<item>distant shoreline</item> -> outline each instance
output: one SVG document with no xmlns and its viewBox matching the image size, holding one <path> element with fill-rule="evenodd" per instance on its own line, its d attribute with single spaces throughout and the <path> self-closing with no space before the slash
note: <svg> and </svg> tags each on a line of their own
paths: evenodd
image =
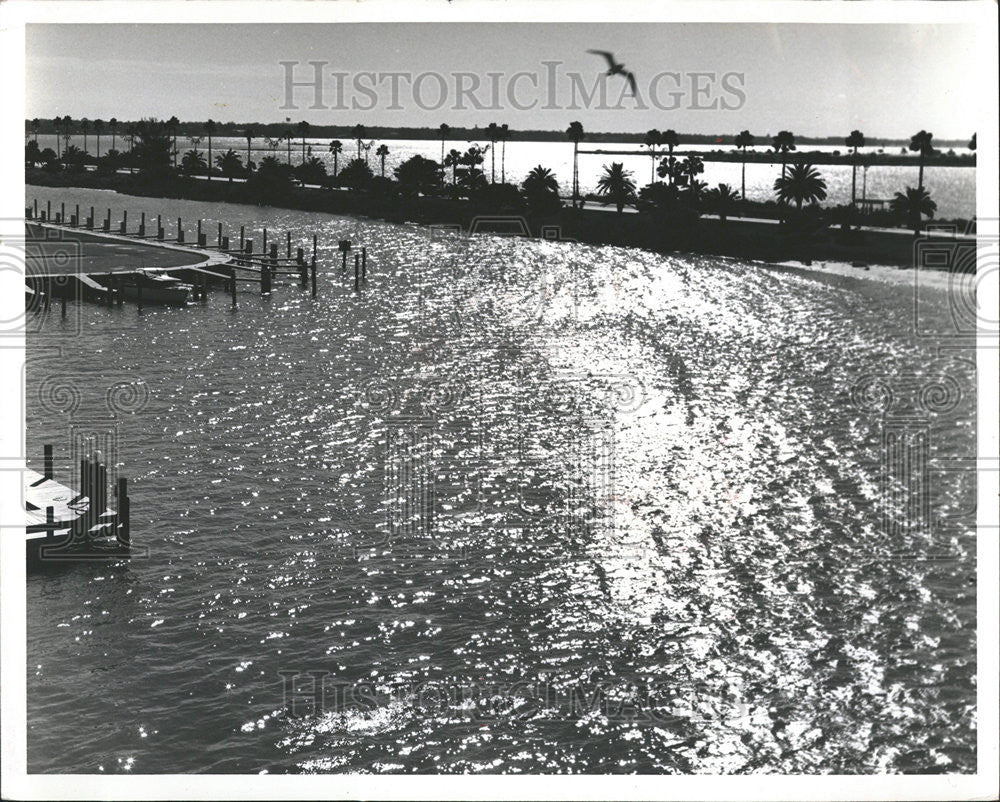
<svg viewBox="0 0 1000 802">
<path fill-rule="evenodd" d="M 257 139 L 268 137 L 279 138 L 292 129 L 294 141 L 302 136 L 296 129 L 297 122 L 290 123 L 216 122 L 213 137 L 243 137 L 250 128 Z M 395 126 L 365 126 L 364 139 L 385 140 L 419 140 L 442 141 L 442 132 L 435 127 Z M 565 130 L 524 129 L 509 131 L 508 142 L 568 142 Z M 646 132 L 609 132 L 587 131 L 582 144 L 601 143 L 644 144 Z M 678 133 L 682 145 L 717 145 L 721 148 L 733 148 L 736 132 L 708 134 Z M 332 139 L 353 140 L 354 124 L 346 125 L 311 125 L 305 139 Z M 445 142 L 485 141 L 489 138 L 487 128 L 478 126 L 466 127 L 450 127 L 444 136 Z M 820 145 L 846 147 L 844 135 L 815 137 L 795 135 L 796 145 Z M 177 138 L 206 137 L 204 121 L 182 121 L 176 126 Z M 907 147 L 911 139 L 867 137 L 866 148 Z M 38 134 L 51 136 L 59 133 L 53 119 L 39 119 Z M 936 146 L 946 148 L 966 148 L 968 140 L 935 140 Z M 775 131 L 756 135 L 758 142 L 757 147 L 767 148 Z M 122 137 L 128 123 L 121 120 L 118 136 Z M 103 137 L 111 136 L 106 128 Z M 75 137 L 81 137 L 83 132 L 76 132 Z M 95 134 L 92 129 L 88 135 L 92 138 Z"/>
</svg>

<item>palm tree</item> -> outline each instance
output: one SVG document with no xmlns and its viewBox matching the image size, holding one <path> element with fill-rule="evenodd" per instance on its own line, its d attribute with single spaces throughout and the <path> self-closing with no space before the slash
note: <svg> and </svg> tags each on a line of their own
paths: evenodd
<svg viewBox="0 0 1000 802">
<path fill-rule="evenodd" d="M 209 176 L 210 179 L 210 166 L 212 163 L 212 137 L 215 132 L 217 127 L 215 122 L 211 119 L 210 119 L 204 124 L 203 129 L 208 138 L 208 154 Z"/>
<path fill-rule="evenodd" d="M 570 123 L 566 131 L 567 138 L 574 143 L 573 162 L 573 176 L 572 180 L 573 196 L 573 208 L 576 209 L 578 205 L 579 189 L 578 158 L 578 146 L 580 141 L 586 136 L 582 124 L 579 122 L 575 121 Z"/>
<path fill-rule="evenodd" d="M 195 149 L 191 149 L 184 154 L 181 161 L 181 170 L 188 176 L 200 173 L 206 169 L 206 161 L 203 153 Z"/>
<path fill-rule="evenodd" d="M 742 197 L 725 183 L 720 183 L 717 187 L 713 187 L 705 192 L 704 196 L 710 208 L 712 208 L 719 217 L 721 226 L 726 223 L 727 216 L 740 200 Z"/>
<path fill-rule="evenodd" d="M 650 129 L 646 134 L 643 143 L 645 147 L 649 148 L 651 160 L 651 174 L 650 183 L 654 183 L 655 177 L 656 149 L 660 143 L 662 135 L 658 129 Z"/>
<path fill-rule="evenodd" d="M 500 127 L 501 153 L 501 179 L 502 183 L 506 183 L 505 174 L 505 157 L 506 143 L 510 138 L 512 132 L 507 123 L 503 123 Z"/>
<path fill-rule="evenodd" d="M 681 174 L 685 176 L 686 181 L 689 185 L 695 181 L 696 176 L 704 172 L 704 164 L 701 158 L 693 154 L 686 157 L 681 164 Z"/>
<path fill-rule="evenodd" d="M 914 151 L 919 153 L 919 168 L 918 185 L 917 189 L 923 189 L 923 176 L 925 159 L 934 153 L 935 151 L 932 145 L 932 139 L 933 135 L 927 131 L 921 130 L 911 138 L 909 150 Z"/>
<path fill-rule="evenodd" d="M 245 130 L 244 134 L 247 144 L 247 149 L 246 170 L 249 176 L 251 169 L 252 160 L 251 162 L 251 155 L 252 141 L 256 135 L 256 129 L 252 126 L 248 126 Z"/>
<path fill-rule="evenodd" d="M 845 145 L 852 150 L 852 196 L 851 205 L 856 206 L 856 176 L 858 149 L 864 146 L 866 141 L 862 132 L 858 130 L 853 130 L 849 136 L 845 139 Z"/>
<path fill-rule="evenodd" d="M 176 116 L 172 116 L 165 122 L 165 127 L 171 138 L 171 147 L 173 168 L 176 168 L 177 164 L 177 141 L 176 143 L 177 132 L 180 122 Z"/>
<path fill-rule="evenodd" d="M 329 152 L 333 155 L 334 161 L 334 167 L 333 176 L 336 177 L 338 173 L 338 159 L 339 155 L 343 150 L 343 143 L 339 140 L 332 140 L 329 146 Z"/>
<path fill-rule="evenodd" d="M 80 122 L 80 127 L 83 134 L 84 140 L 83 154 L 88 155 L 88 135 L 91 125 L 88 118 L 82 118 Z"/>
<path fill-rule="evenodd" d="M 98 118 L 93 121 L 93 126 L 97 140 L 97 158 L 100 158 L 101 154 L 101 136 L 105 128 L 105 124 L 103 120 Z"/>
<path fill-rule="evenodd" d="M 817 170 L 810 164 L 794 164 L 787 170 L 787 174 L 775 180 L 774 188 L 783 204 L 794 200 L 798 211 L 801 211 L 802 204 L 807 201 L 812 203 L 824 200 L 826 196 L 826 183 Z"/>
<path fill-rule="evenodd" d="M 556 178 L 552 171 L 539 165 L 532 169 L 522 184 L 522 188 L 526 195 L 533 195 L 545 193 L 558 193 L 558 183 Z"/>
<path fill-rule="evenodd" d="M 113 140 L 112 146 L 112 150 L 116 150 L 116 134 L 119 127 L 119 122 L 115 117 L 111 117 L 108 123 L 108 127 L 112 134 Z"/>
<path fill-rule="evenodd" d="M 310 124 L 306 121 L 300 121 L 297 126 L 297 130 L 302 140 L 302 163 L 305 163 L 306 157 L 306 136 L 308 135 L 310 128 Z"/>
<path fill-rule="evenodd" d="M 34 140 L 37 145 L 38 134 L 40 127 L 40 120 L 37 118 L 33 118 L 30 123 L 30 128 L 34 136 Z"/>
<path fill-rule="evenodd" d="M 216 165 L 222 174 L 227 177 L 230 183 L 232 183 L 233 177 L 242 172 L 243 166 L 239 156 L 231 148 L 225 152 L 216 156 Z"/>
<path fill-rule="evenodd" d="M 291 145 L 294 137 L 294 133 L 291 128 L 287 128 L 280 138 L 286 141 L 286 162 L 290 167 L 291 163 Z"/>
<path fill-rule="evenodd" d="M 462 162 L 462 153 L 456 149 L 451 149 L 446 156 L 443 162 L 444 167 L 451 167 L 452 173 L 452 181 L 453 185 L 457 185 L 457 177 L 456 172 L 457 168 Z"/>
<path fill-rule="evenodd" d="M 366 137 L 366 128 L 360 124 L 356 124 L 352 130 L 352 138 L 356 141 L 357 149 L 357 159 L 360 160 L 361 158 L 362 140 Z"/>
<path fill-rule="evenodd" d="M 495 145 L 500 136 L 500 131 L 499 127 L 495 122 L 491 122 L 486 129 L 487 138 L 491 141 L 491 184 L 495 184 Z"/>
<path fill-rule="evenodd" d="M 138 126 L 133 122 L 131 122 L 126 125 L 125 135 L 129 141 L 129 172 L 134 173 L 134 167 L 133 154 L 136 136 L 138 135 Z"/>
<path fill-rule="evenodd" d="M 445 143 L 451 127 L 446 123 L 442 123 L 439 127 L 439 131 L 441 142 L 441 164 L 443 165 L 445 157 Z"/>
<path fill-rule="evenodd" d="M 365 156 L 365 162 L 366 166 L 370 166 L 370 152 L 372 147 L 375 141 L 373 140 L 366 143 L 362 143 L 361 147 L 364 152 Z"/>
<path fill-rule="evenodd" d="M 636 185 L 632 179 L 632 173 L 623 169 L 623 163 L 614 162 L 609 166 L 604 166 L 604 173 L 598 181 L 598 193 L 605 199 L 604 203 L 614 203 L 619 214 L 621 214 L 626 203 L 634 201 Z"/>
<path fill-rule="evenodd" d="M 666 161 L 666 168 L 663 173 L 668 176 L 669 183 L 673 185 L 674 175 L 672 168 L 674 161 L 673 153 L 675 148 L 680 144 L 679 135 L 672 129 L 668 129 L 662 133 L 660 140 L 660 144 L 668 149 L 668 155 Z"/>
<path fill-rule="evenodd" d="M 61 153 L 61 146 L 60 142 L 61 136 L 61 132 L 63 128 L 63 118 L 60 116 L 56 116 L 53 120 L 53 126 L 56 132 L 56 156 L 59 160 Z"/>
<path fill-rule="evenodd" d="M 755 138 L 748 130 L 744 130 L 735 137 L 734 143 L 737 149 L 742 150 L 741 185 L 741 200 L 745 200 L 746 196 L 745 189 L 746 148 L 755 146 Z"/>
<path fill-rule="evenodd" d="M 386 158 L 389 154 L 389 150 L 386 144 L 382 143 L 376 151 L 376 154 L 380 159 L 381 178 L 385 178 L 385 166 Z"/>
<path fill-rule="evenodd" d="M 932 219 L 936 210 L 936 204 L 924 188 L 920 187 L 915 188 L 907 187 L 904 193 L 897 192 L 890 203 L 890 209 L 909 223 L 915 236 L 919 235 L 922 217 L 926 216 Z"/>
<path fill-rule="evenodd" d="M 791 132 L 782 130 L 772 139 L 772 147 L 775 152 L 781 153 L 781 157 L 782 171 L 781 175 L 783 179 L 786 173 L 787 153 L 792 150 L 796 150 L 794 136 Z"/>
</svg>

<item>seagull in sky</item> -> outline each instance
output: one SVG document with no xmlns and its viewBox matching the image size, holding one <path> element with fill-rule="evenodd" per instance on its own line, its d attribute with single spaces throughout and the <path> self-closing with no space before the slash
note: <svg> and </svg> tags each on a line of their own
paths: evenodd
<svg viewBox="0 0 1000 802">
<path fill-rule="evenodd" d="M 589 53 L 603 56 L 608 64 L 607 76 L 621 75 L 626 79 L 632 91 L 633 96 L 636 96 L 637 92 L 636 80 L 633 72 L 625 70 L 624 64 L 615 61 L 613 53 L 607 51 L 597 50 L 586 50 Z"/>
</svg>

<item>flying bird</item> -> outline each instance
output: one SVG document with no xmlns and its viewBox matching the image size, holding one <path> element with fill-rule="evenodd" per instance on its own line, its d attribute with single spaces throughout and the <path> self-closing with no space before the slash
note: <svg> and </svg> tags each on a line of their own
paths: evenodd
<svg viewBox="0 0 1000 802">
<path fill-rule="evenodd" d="M 616 62 L 612 53 L 607 51 L 597 50 L 586 50 L 589 53 L 603 56 L 608 64 L 607 76 L 621 75 L 626 79 L 632 91 L 633 96 L 636 96 L 637 92 L 636 80 L 633 72 L 626 70 L 624 64 Z"/>
</svg>

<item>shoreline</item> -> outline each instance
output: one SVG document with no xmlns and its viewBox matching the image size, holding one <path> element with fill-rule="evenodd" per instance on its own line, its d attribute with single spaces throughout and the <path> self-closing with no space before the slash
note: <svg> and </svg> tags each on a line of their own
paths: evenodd
<svg viewBox="0 0 1000 802">
<path fill-rule="evenodd" d="M 530 236 L 602 246 L 635 247 L 661 254 L 711 255 L 774 263 L 798 261 L 808 267 L 813 261 L 845 263 L 857 267 L 880 265 L 899 268 L 949 270 L 943 267 L 915 263 L 918 242 L 949 248 L 975 241 L 974 237 L 928 235 L 925 231 L 918 239 L 906 230 L 891 230 L 826 228 L 808 235 L 784 225 L 729 216 L 725 222 L 702 216 L 681 225 L 643 213 L 621 214 L 603 210 L 562 208 L 545 216 L 474 200 L 439 197 L 387 197 L 368 192 L 326 190 L 297 187 L 263 198 L 253 197 L 242 182 L 179 180 L 153 187 L 144 186 L 131 175 L 84 174 L 71 176 L 33 171 L 26 179 L 26 191 L 33 187 L 101 190 L 139 197 L 223 202 L 251 206 L 263 206 L 428 226 L 457 227 L 470 233 L 509 234 L 518 226 Z"/>
</svg>

